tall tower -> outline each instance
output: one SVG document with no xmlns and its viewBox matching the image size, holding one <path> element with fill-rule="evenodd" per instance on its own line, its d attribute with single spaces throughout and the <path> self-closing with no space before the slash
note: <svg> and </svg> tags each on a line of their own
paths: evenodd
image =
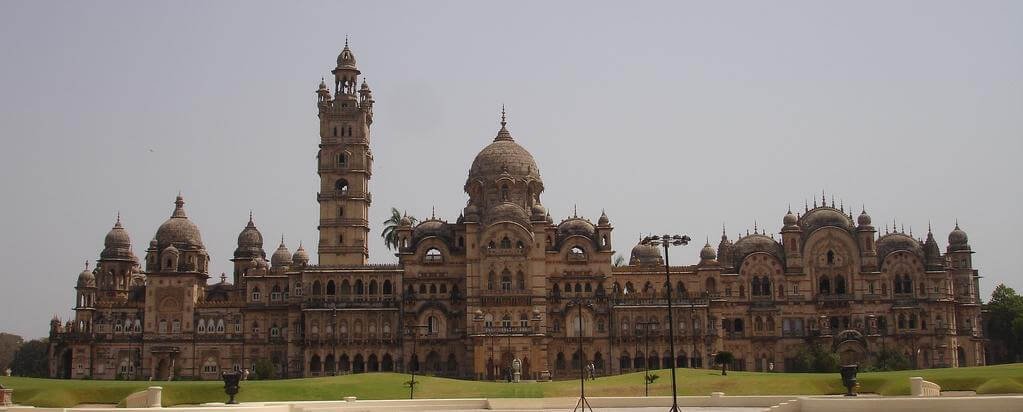
<svg viewBox="0 0 1023 412">
<path fill-rule="evenodd" d="M 321 186 L 317 198 L 320 208 L 319 235 L 319 264 L 329 265 L 348 264 L 365 264 L 368 259 L 368 239 L 369 235 L 368 210 L 372 200 L 368 185 L 371 177 L 373 157 L 369 147 L 373 100 L 371 92 L 365 80 L 358 86 L 360 72 L 357 68 L 355 58 L 346 41 L 345 46 L 337 58 L 337 66 L 331 72 L 334 76 L 333 98 L 324 81 L 316 92 L 321 137 L 317 159 Z"/>
</svg>

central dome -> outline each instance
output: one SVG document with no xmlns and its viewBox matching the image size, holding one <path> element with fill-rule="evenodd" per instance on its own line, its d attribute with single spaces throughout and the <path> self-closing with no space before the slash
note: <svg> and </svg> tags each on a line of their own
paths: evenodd
<svg viewBox="0 0 1023 412">
<path fill-rule="evenodd" d="M 525 149 L 510 138 L 503 140 L 500 134 L 494 141 L 479 152 L 472 163 L 467 180 L 472 181 L 478 180 L 486 183 L 490 183 L 505 175 L 515 180 L 533 180 L 540 181 L 541 179 L 537 165 L 532 155 Z M 502 131 L 506 132 L 503 126 Z"/>
<path fill-rule="evenodd" d="M 179 195 L 175 202 L 175 209 L 171 217 L 159 227 L 154 239 L 157 243 L 159 251 L 173 244 L 180 246 L 185 245 L 203 248 L 203 244 L 198 227 L 191 221 L 187 217 L 183 208 L 184 202 L 182 196 Z"/>
<path fill-rule="evenodd" d="M 485 184 L 492 183 L 502 177 L 506 177 L 521 181 L 531 180 L 540 182 L 541 180 L 538 167 L 532 155 L 525 149 L 514 141 L 506 126 L 505 114 L 502 108 L 501 128 L 491 144 L 482 149 L 475 158 L 470 168 L 466 188 L 472 181 L 479 181 Z"/>
</svg>

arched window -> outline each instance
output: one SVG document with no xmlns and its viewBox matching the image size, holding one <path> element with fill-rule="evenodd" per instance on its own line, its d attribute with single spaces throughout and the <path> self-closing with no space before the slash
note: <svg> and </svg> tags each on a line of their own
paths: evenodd
<svg viewBox="0 0 1023 412">
<path fill-rule="evenodd" d="M 490 290 L 494 290 L 495 276 L 496 276 L 494 272 L 492 271 L 488 273 L 487 289 Z"/>
<path fill-rule="evenodd" d="M 364 284 L 362 280 L 358 278 L 355 283 L 355 294 L 358 295 L 362 295 L 365 293 Z"/>
<path fill-rule="evenodd" d="M 327 283 L 326 292 L 327 295 L 331 296 L 336 295 L 336 285 L 334 281 L 330 279 Z M 314 291 L 317 286 L 318 285 L 314 284 Z"/>
<path fill-rule="evenodd" d="M 512 282 L 510 274 L 506 269 L 502 274 L 501 281 L 501 291 L 510 291 L 512 287 Z"/>
<path fill-rule="evenodd" d="M 524 274 L 520 271 L 518 271 L 516 275 L 516 279 L 517 289 L 520 290 L 525 290 L 525 281 Z"/>
<path fill-rule="evenodd" d="M 760 278 L 755 276 L 754 276 L 751 282 L 752 292 L 751 290 L 751 295 L 755 296 L 759 296 L 761 294 L 760 283 Z"/>
<path fill-rule="evenodd" d="M 378 285 L 375 279 L 374 279 L 370 281 L 369 286 L 369 291 L 368 291 L 370 295 L 374 295 L 378 294 Z"/>
<path fill-rule="evenodd" d="M 846 293 L 846 285 L 844 276 L 838 275 L 835 279 L 835 293 L 841 295 Z"/>
<path fill-rule="evenodd" d="M 519 319 L 520 323 L 519 327 L 528 327 L 528 316 L 524 313 L 520 313 Z"/>
<path fill-rule="evenodd" d="M 437 319 L 436 317 L 431 315 L 427 319 L 427 332 L 430 334 L 434 334 L 438 332 L 437 327 Z"/>
<path fill-rule="evenodd" d="M 344 168 L 348 166 L 348 156 L 346 153 L 342 152 L 342 153 L 337 154 L 336 159 L 338 168 L 339 167 Z"/>
<path fill-rule="evenodd" d="M 487 313 L 484 317 L 484 326 L 488 328 L 494 327 L 493 326 L 493 315 L 489 313 Z"/>
<path fill-rule="evenodd" d="M 426 294 L 428 289 L 428 288 L 427 284 L 423 283 L 422 283 L 420 284 L 419 285 L 419 293 L 422 294 Z"/>
<path fill-rule="evenodd" d="M 511 242 L 509 238 L 508 237 L 504 237 L 500 242 L 500 247 L 503 249 L 510 249 L 511 247 Z"/>
<path fill-rule="evenodd" d="M 833 251 L 829 250 L 826 256 L 828 266 L 829 265 L 833 265 L 835 262 L 835 254 Z"/>
<path fill-rule="evenodd" d="M 511 323 L 512 320 L 510 315 L 508 314 L 504 314 L 501 321 L 501 326 L 507 328 L 512 326 Z"/>
<path fill-rule="evenodd" d="M 432 294 L 436 294 L 437 292 L 437 288 L 436 284 L 432 284 L 432 282 L 429 286 L 429 293 Z"/>
<path fill-rule="evenodd" d="M 252 289 L 252 301 L 256 302 L 260 301 L 261 297 L 261 295 L 259 287 L 257 286 Z"/>
<path fill-rule="evenodd" d="M 321 284 L 319 280 L 315 280 L 312 286 L 312 294 L 315 296 L 320 295 L 322 292 L 322 288 Z"/>
<path fill-rule="evenodd" d="M 581 293 L 582 291 L 582 284 L 580 283 L 576 283 L 574 287 L 574 291 L 577 293 Z"/>
<path fill-rule="evenodd" d="M 585 259 L 585 251 L 581 247 L 577 246 L 573 246 L 569 252 L 569 258 L 576 260 L 581 260 Z"/>
<path fill-rule="evenodd" d="M 386 295 L 389 295 L 393 293 L 392 285 L 390 281 L 391 280 L 385 280 L 383 284 L 382 292 Z"/>
<path fill-rule="evenodd" d="M 431 248 L 426 251 L 424 258 L 424 262 L 431 263 L 442 262 L 443 258 L 440 250 L 436 248 Z"/>
<path fill-rule="evenodd" d="M 278 284 L 274 284 L 271 291 L 271 301 L 279 301 L 281 298 L 281 290 L 279 285 Z"/>
<path fill-rule="evenodd" d="M 506 184 L 501 186 L 501 200 L 505 202 L 509 201 L 510 197 L 509 190 L 508 186 Z"/>
<path fill-rule="evenodd" d="M 343 196 L 348 194 L 349 185 L 348 182 L 344 179 L 338 179 L 335 183 L 335 189 L 339 194 Z"/>
<path fill-rule="evenodd" d="M 225 331 L 225 327 L 223 319 L 221 319 L 217 321 L 216 332 L 219 333 L 224 333 Z"/>
<path fill-rule="evenodd" d="M 200 320 L 197 325 L 197 332 L 200 333 L 205 333 L 206 331 L 206 325 L 205 320 L 201 319 Z M 119 323 L 115 325 L 115 331 L 119 332 L 121 328 L 121 324 Z"/>
<path fill-rule="evenodd" d="M 712 294 L 717 293 L 716 286 L 716 281 L 714 278 L 710 277 L 706 279 L 705 284 L 705 291 Z"/>
<path fill-rule="evenodd" d="M 825 295 L 830 295 L 831 291 L 830 279 L 825 275 L 820 278 L 819 283 L 819 293 Z"/>
<path fill-rule="evenodd" d="M 351 286 L 347 278 L 341 281 L 339 293 L 343 296 L 350 296 L 351 294 Z"/>
</svg>

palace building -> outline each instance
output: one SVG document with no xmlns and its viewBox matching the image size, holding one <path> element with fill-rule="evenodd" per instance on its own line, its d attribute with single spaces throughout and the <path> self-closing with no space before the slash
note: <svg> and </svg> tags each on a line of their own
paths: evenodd
<svg viewBox="0 0 1023 412">
<path fill-rule="evenodd" d="M 180 194 L 168 219 L 159 226 L 140 261 L 119 218 L 107 235 L 95 266 L 78 274 L 73 319 L 52 319 L 50 327 L 50 372 L 52 377 L 110 379 L 219 379 L 221 372 L 271 364 L 274 377 L 303 377 L 413 369 L 427 374 L 479 379 L 502 379 L 514 359 L 520 359 L 524 379 L 577 377 L 580 365 L 593 363 L 597 374 L 614 374 L 652 367 L 711 367 L 714 352 L 732 351 L 735 370 L 790 370 L 796 352 L 811 343 L 837 353 L 844 362 L 870 363 L 883 348 L 901 352 L 919 368 L 984 365 L 985 345 L 980 320 L 979 279 L 966 233 L 956 225 L 943 252 L 930 229 L 923 240 L 899 231 L 879 234 L 865 210 L 854 218 L 852 212 L 824 201 L 784 215 L 778 236 L 758 228 L 732 241 L 723 234 L 719 245 L 677 249 L 694 255 L 695 264 L 669 267 L 670 281 L 658 246 L 635 244 L 627 264 L 613 266 L 613 225 L 605 213 L 594 221 L 574 215 L 556 222 L 540 201 L 545 185 L 532 154 L 515 141 L 502 114 L 499 132 L 473 159 L 464 186 L 468 201 L 454 223 L 432 217 L 417 224 L 404 217 L 396 227 L 397 261 L 393 264 L 368 264 L 369 208 L 371 204 L 373 96 L 347 43 L 333 68 L 333 86 L 321 81 L 316 96 L 320 124 L 317 168 L 320 179 L 317 264 L 301 244 L 293 254 L 282 241 L 267 260 L 263 237 L 251 216 L 239 234 L 231 272 L 210 280 L 209 259 L 199 228 L 188 217 Z M 676 352 L 669 352 L 667 294 L 671 288 Z"/>
</svg>

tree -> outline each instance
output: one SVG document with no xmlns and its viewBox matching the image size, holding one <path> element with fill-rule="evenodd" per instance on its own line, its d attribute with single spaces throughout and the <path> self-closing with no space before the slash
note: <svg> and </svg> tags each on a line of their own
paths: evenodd
<svg viewBox="0 0 1023 412">
<path fill-rule="evenodd" d="M 839 370 L 840 359 L 838 355 L 830 351 L 825 349 L 820 344 L 812 343 L 800 347 L 800 348 L 792 359 L 792 367 L 787 371 L 796 372 L 835 372 Z"/>
<path fill-rule="evenodd" d="M 999 343 L 1005 348 L 1007 359 L 1001 360 L 1010 362 L 1020 358 L 1023 353 L 1023 296 L 1018 295 L 1015 290 L 1000 283 L 993 292 L 991 299 L 987 305 L 987 309 L 989 313 L 987 329 L 988 336 L 994 341 Z"/>
<path fill-rule="evenodd" d="M 7 368 L 13 359 L 15 353 L 24 342 L 23 338 L 17 335 L 6 333 L 0 333 L 0 373 Z"/>
<path fill-rule="evenodd" d="M 613 261 L 613 266 L 616 267 L 620 267 L 625 265 L 626 261 L 624 257 L 623 256 L 619 254 L 620 255 L 616 255 Z"/>
<path fill-rule="evenodd" d="M 45 339 L 32 340 L 25 343 L 16 351 L 10 364 L 13 375 L 31 377 L 48 377 L 48 341 Z"/>
<path fill-rule="evenodd" d="M 380 236 L 385 240 L 385 244 L 389 250 L 397 250 L 399 247 L 397 235 L 397 229 L 400 225 L 403 214 L 393 207 L 391 209 L 391 216 L 383 222 L 385 226 Z M 404 215 L 414 225 L 418 220 L 413 216 Z"/>
<path fill-rule="evenodd" d="M 263 358 L 256 361 L 254 367 L 254 371 L 257 379 L 264 380 L 273 378 L 275 368 L 272 362 L 269 359 Z"/>
<path fill-rule="evenodd" d="M 871 370 L 876 371 L 887 371 L 906 370 L 911 369 L 911 363 L 910 359 L 900 352 L 896 350 L 888 348 L 882 348 L 877 354 L 874 364 Z"/>
<path fill-rule="evenodd" d="M 714 363 L 721 365 L 722 375 L 727 375 L 727 365 L 731 363 L 735 360 L 734 356 L 731 352 L 725 351 L 721 351 L 716 353 L 714 357 Z"/>
</svg>

